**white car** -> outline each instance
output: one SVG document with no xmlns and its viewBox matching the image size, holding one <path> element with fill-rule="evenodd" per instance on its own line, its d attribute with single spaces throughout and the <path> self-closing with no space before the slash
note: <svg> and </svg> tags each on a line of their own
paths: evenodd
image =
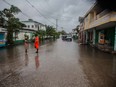
<svg viewBox="0 0 116 87">
<path fill-rule="evenodd" d="M 68 41 L 72 41 L 72 36 L 67 36 L 66 39 Z"/>
</svg>

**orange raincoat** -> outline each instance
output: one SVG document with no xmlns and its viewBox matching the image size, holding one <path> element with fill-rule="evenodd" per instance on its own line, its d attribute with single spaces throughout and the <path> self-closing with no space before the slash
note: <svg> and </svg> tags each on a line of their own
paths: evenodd
<svg viewBox="0 0 116 87">
<path fill-rule="evenodd" d="M 39 37 L 37 36 L 36 35 L 34 45 L 36 49 L 39 49 Z"/>
</svg>

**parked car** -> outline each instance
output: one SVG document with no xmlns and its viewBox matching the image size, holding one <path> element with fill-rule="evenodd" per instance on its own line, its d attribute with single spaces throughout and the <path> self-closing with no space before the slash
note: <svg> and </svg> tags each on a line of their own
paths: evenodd
<svg viewBox="0 0 116 87">
<path fill-rule="evenodd" d="M 66 40 L 67 35 L 62 35 L 62 40 Z"/>
<path fill-rule="evenodd" d="M 70 35 L 63 35 L 62 38 L 62 40 L 68 41 L 72 41 L 72 36 Z"/>
<path fill-rule="evenodd" d="M 66 39 L 68 41 L 72 41 L 72 36 L 67 36 Z"/>
</svg>

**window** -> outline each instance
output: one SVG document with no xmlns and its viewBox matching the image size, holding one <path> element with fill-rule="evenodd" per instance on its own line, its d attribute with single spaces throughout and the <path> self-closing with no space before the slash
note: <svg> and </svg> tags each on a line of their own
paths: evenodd
<svg viewBox="0 0 116 87">
<path fill-rule="evenodd" d="M 32 28 L 34 28 L 34 25 L 32 25 Z"/>
</svg>

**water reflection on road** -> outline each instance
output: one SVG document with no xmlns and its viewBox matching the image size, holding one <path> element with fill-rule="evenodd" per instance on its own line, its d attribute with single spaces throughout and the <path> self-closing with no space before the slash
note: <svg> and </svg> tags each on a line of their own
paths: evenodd
<svg viewBox="0 0 116 87">
<path fill-rule="evenodd" d="M 0 87 L 50 87 L 116 87 L 116 56 L 111 54 L 105 53 L 95 49 L 89 46 L 80 45 L 76 42 L 69 42 L 63 41 L 59 39 L 60 40 L 54 41 L 48 41 L 44 42 L 40 47 L 38 55 L 34 52 L 36 51 L 33 45 L 34 44 L 30 44 L 29 49 L 27 54 L 25 54 L 24 46 L 23 45 L 19 45 L 14 47 L 12 47 L 5 49 L 0 49 Z"/>
</svg>

